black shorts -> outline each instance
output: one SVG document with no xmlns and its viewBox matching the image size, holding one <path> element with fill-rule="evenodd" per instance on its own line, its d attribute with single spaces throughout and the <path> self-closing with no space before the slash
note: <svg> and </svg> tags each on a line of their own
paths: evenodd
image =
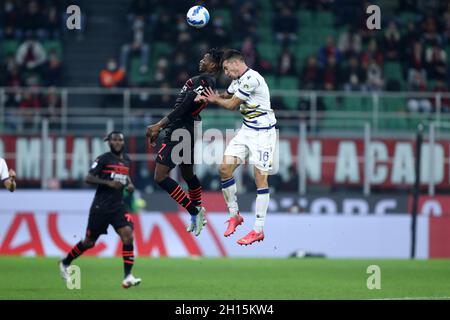
<svg viewBox="0 0 450 320">
<path fill-rule="evenodd" d="M 194 135 L 193 130 L 189 130 L 191 139 L 190 139 L 189 143 L 184 142 L 182 137 L 179 141 L 172 141 L 171 136 L 172 130 L 165 132 L 163 138 L 159 142 L 157 148 L 158 152 L 156 162 L 166 166 L 172 169 L 177 165 L 184 164 L 194 164 Z M 172 154 L 173 149 L 179 144 L 183 144 L 176 148 L 178 149 Z M 189 150 L 189 154 L 184 157 L 184 150 Z M 187 145 L 186 149 L 182 145 Z"/>
<path fill-rule="evenodd" d="M 119 229 L 126 226 L 130 226 L 133 230 L 134 228 L 133 222 L 126 216 L 127 212 L 124 206 L 120 206 L 116 208 L 109 210 L 106 209 L 94 204 L 90 209 L 87 229 L 86 236 L 92 239 L 96 239 L 103 234 L 107 234 L 107 230 L 109 225 L 113 226 L 115 230 Z"/>
</svg>

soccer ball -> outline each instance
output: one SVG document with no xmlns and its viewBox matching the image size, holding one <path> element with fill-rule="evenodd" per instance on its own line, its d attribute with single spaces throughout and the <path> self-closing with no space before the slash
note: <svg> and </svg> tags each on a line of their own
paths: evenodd
<svg viewBox="0 0 450 320">
<path fill-rule="evenodd" d="M 205 26 L 209 21 L 210 16 L 208 10 L 204 7 L 200 5 L 196 5 L 198 6 L 191 7 L 187 13 L 187 23 L 191 26 L 197 28 L 201 28 Z"/>
</svg>

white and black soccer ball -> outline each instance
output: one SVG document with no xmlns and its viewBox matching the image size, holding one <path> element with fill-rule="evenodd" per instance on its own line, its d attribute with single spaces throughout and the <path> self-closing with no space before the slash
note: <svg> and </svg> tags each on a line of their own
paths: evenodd
<svg viewBox="0 0 450 320">
<path fill-rule="evenodd" d="M 206 26 L 209 21 L 210 17 L 208 10 L 204 7 L 200 5 L 196 5 L 198 6 L 191 7 L 187 13 L 187 17 L 186 18 L 189 25 L 196 28 L 201 28 L 205 26 Z"/>
</svg>

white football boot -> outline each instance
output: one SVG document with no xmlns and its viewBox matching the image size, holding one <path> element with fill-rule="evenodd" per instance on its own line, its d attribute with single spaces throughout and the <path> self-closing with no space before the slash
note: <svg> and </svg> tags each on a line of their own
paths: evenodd
<svg viewBox="0 0 450 320">
<path fill-rule="evenodd" d="M 67 282 L 68 278 L 69 278 L 69 274 L 67 269 L 69 266 L 70 265 L 65 265 L 62 261 L 61 259 L 58 264 L 59 265 L 60 273 L 61 278 Z"/>
<path fill-rule="evenodd" d="M 200 233 L 203 227 L 207 225 L 207 221 L 204 216 L 205 216 L 206 211 L 204 207 L 196 207 L 199 209 L 199 213 L 195 216 L 191 216 L 191 222 L 187 228 L 186 227 L 187 232 L 191 232 L 195 231 L 195 235 L 198 236 Z M 203 219 L 203 223 L 201 225 L 200 223 Z M 199 228 L 196 226 L 200 226 Z"/>
<path fill-rule="evenodd" d="M 136 278 L 131 274 L 127 275 L 129 276 L 124 277 L 126 278 L 122 281 L 122 287 L 125 288 L 129 288 L 132 286 L 136 286 L 140 284 L 142 280 L 140 278 Z"/>
</svg>

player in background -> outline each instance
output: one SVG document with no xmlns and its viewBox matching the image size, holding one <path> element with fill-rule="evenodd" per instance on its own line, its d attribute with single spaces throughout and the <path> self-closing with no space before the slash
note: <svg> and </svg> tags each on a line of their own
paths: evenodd
<svg viewBox="0 0 450 320">
<path fill-rule="evenodd" d="M 110 152 L 104 153 L 95 160 L 85 180 L 89 184 L 97 185 L 96 193 L 90 209 L 88 223 L 85 238 L 76 244 L 67 255 L 64 259 L 59 262 L 60 272 L 63 279 L 67 280 L 69 276 L 67 269 L 70 265 L 72 261 L 94 246 L 101 234 L 106 234 L 108 226 L 111 224 L 121 239 L 122 243 L 122 252 L 124 267 L 124 279 L 122 282 L 122 287 L 127 288 L 138 285 L 142 280 L 134 277 L 131 272 L 134 264 L 133 229 L 133 224 L 130 217 L 127 213 L 123 200 L 123 188 L 127 188 L 129 192 L 134 192 L 134 186 L 129 176 L 130 165 L 131 161 L 127 154 L 124 153 L 124 134 L 119 131 L 112 131 L 104 140 L 109 142 Z"/>
<path fill-rule="evenodd" d="M 16 174 L 14 170 L 12 169 L 8 169 L 6 162 L 3 158 L 0 158 L 0 178 L 5 188 L 11 192 L 14 192 L 16 189 L 16 184 L 15 180 L 16 178 Z"/>
<path fill-rule="evenodd" d="M 155 146 L 155 142 L 161 130 L 166 129 L 164 135 L 159 144 L 154 177 L 156 183 L 170 195 L 175 201 L 186 209 L 191 216 L 191 222 L 187 229 L 188 232 L 193 232 L 197 237 L 206 223 L 205 215 L 206 211 L 201 202 L 202 187 L 199 180 L 194 172 L 194 121 L 201 121 L 200 112 L 207 106 L 207 101 L 199 102 L 194 101 L 197 96 L 202 94 L 206 87 L 215 87 L 216 79 L 216 75 L 220 70 L 220 61 L 222 56 L 222 52 L 216 49 L 210 49 L 203 57 L 199 64 L 199 70 L 201 74 L 188 80 L 183 87 L 177 97 L 173 110 L 156 124 L 149 125 L 146 130 L 146 135 L 149 139 L 150 145 Z M 172 141 L 172 134 L 174 130 L 184 128 L 190 134 L 191 155 L 188 162 L 175 163 L 172 157 L 172 151 L 179 141 Z M 169 176 L 170 171 L 178 164 L 181 174 L 188 186 L 188 196 L 183 190 L 179 184 Z"/>
<path fill-rule="evenodd" d="M 229 224 L 223 236 L 227 237 L 234 233 L 237 226 L 243 223 L 244 219 L 239 213 L 236 194 L 237 190 L 233 173 L 240 163 L 244 162 L 248 152 L 249 154 L 249 163 L 254 165 L 254 173 L 257 190 L 256 203 L 256 218 L 253 229 L 244 237 L 237 241 L 239 245 L 249 245 L 256 241 L 262 241 L 264 237 L 263 229 L 270 198 L 268 182 L 268 175 L 271 170 L 276 144 L 276 132 L 275 128 L 276 120 L 274 113 L 271 107 L 269 89 L 263 77 L 256 71 L 249 68 L 246 64 L 242 55 L 239 51 L 230 49 L 224 52 L 221 62 L 225 75 L 233 80 L 226 92 L 220 95 L 209 88 L 205 89 L 204 97 L 198 97 L 199 102 L 205 100 L 231 110 L 239 108 L 243 118 L 243 125 L 235 137 L 231 140 L 224 153 L 223 162 L 220 167 L 220 172 L 222 191 L 230 213 Z"/>
</svg>

